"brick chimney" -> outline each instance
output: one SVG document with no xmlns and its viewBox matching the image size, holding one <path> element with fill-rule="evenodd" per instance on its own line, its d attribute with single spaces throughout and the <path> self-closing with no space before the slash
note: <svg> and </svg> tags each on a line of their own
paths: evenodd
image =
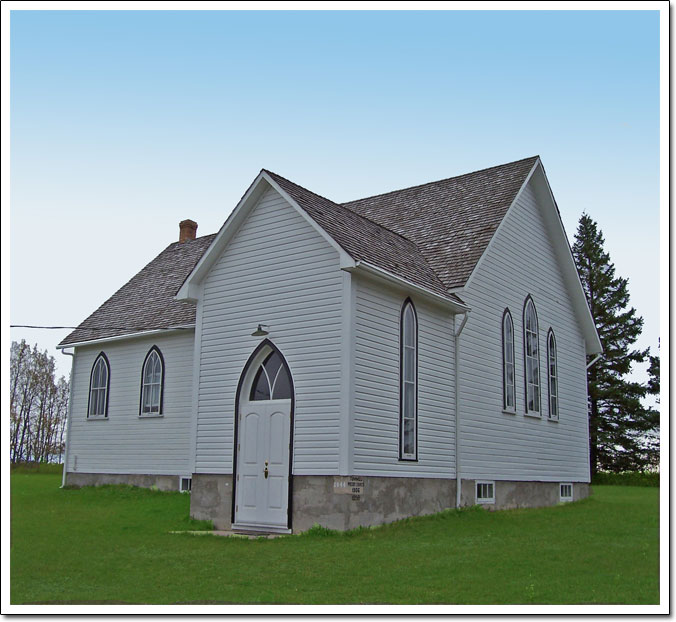
<svg viewBox="0 0 676 622">
<path fill-rule="evenodd" d="M 188 219 L 180 222 L 179 225 L 180 230 L 179 239 L 179 243 L 182 243 L 188 240 L 194 240 L 196 237 L 196 233 L 198 225 L 195 221 Z"/>
</svg>

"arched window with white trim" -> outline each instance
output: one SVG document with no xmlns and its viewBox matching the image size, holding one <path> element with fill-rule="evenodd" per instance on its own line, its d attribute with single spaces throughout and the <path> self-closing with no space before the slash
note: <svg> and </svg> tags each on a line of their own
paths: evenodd
<svg viewBox="0 0 676 622">
<path fill-rule="evenodd" d="M 417 426 L 418 338 L 418 326 L 415 308 L 411 300 L 407 299 L 402 307 L 400 325 L 400 460 L 417 460 Z"/>
<path fill-rule="evenodd" d="M 106 418 L 108 415 L 108 398 L 110 379 L 110 368 L 108 360 L 105 354 L 102 351 L 97 357 L 92 368 L 90 379 L 90 385 L 88 409 L 87 418 Z"/>
<path fill-rule="evenodd" d="M 536 311 L 533 301 L 529 296 L 526 300 L 524 311 L 524 336 L 525 382 L 525 396 L 526 402 L 525 406 L 526 414 L 540 415 L 540 390 L 539 367 L 539 342 L 538 323 Z"/>
<path fill-rule="evenodd" d="M 141 397 L 140 416 L 158 416 L 162 414 L 163 408 L 164 361 L 160 350 L 154 345 L 146 356 L 142 369 L 142 378 Z"/>
<path fill-rule="evenodd" d="M 515 412 L 516 407 L 515 370 L 514 339 L 514 328 L 511 314 L 509 310 L 505 309 L 502 322 L 502 343 L 503 365 L 503 409 L 508 412 Z"/>
<path fill-rule="evenodd" d="M 548 353 L 547 357 L 548 361 L 549 398 L 549 419 L 558 419 L 559 414 L 558 393 L 558 370 L 557 359 L 556 342 L 553 330 L 550 328 L 548 335 Z"/>
</svg>

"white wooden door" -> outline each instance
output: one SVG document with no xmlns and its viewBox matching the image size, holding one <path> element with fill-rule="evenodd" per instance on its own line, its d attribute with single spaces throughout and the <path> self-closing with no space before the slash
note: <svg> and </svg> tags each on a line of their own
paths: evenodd
<svg viewBox="0 0 676 622">
<path fill-rule="evenodd" d="M 235 528 L 286 530 L 288 526 L 288 506 L 292 387 L 290 375 L 278 352 L 271 352 L 250 375 L 252 379 L 240 400 L 239 409 L 236 482 L 235 487 Z"/>
<path fill-rule="evenodd" d="M 235 518 L 236 526 L 264 527 L 271 526 L 286 528 L 288 520 L 288 501 L 290 400 L 272 400 L 248 402 L 242 404 L 241 409 L 237 478 L 237 496 Z"/>
</svg>

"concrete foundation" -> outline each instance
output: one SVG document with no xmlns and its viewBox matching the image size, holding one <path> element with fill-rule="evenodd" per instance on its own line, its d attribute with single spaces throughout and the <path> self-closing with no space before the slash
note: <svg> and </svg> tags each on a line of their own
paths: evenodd
<svg viewBox="0 0 676 622">
<path fill-rule="evenodd" d="M 456 481 L 452 479 L 377 477 L 362 476 L 363 483 L 359 495 L 345 494 L 347 490 L 337 485 L 346 478 L 330 476 L 293 476 L 291 511 L 292 518 L 291 525 L 293 533 L 303 532 L 316 524 L 332 529 L 346 530 L 362 526 L 373 526 L 409 517 L 434 513 L 456 506 Z M 193 478 L 191 500 L 191 517 L 198 519 L 212 520 L 216 529 L 231 529 L 232 495 L 232 475 L 206 474 L 194 474 Z M 535 482 L 495 481 L 495 503 L 484 505 L 489 510 L 555 505 L 560 502 L 558 482 Z M 461 506 L 469 506 L 477 504 L 475 494 L 475 480 L 462 480 Z M 580 500 L 590 494 L 590 485 L 585 483 L 573 483 L 573 500 Z"/>
<path fill-rule="evenodd" d="M 495 503 L 485 504 L 485 508 L 498 510 L 533 507 L 539 507 L 555 505 L 560 502 L 559 482 L 539 482 L 503 481 L 497 480 L 495 484 Z M 471 506 L 477 503 L 475 490 L 476 480 L 462 480 L 461 493 L 461 506 Z M 589 483 L 573 483 L 573 502 L 588 497 L 591 491 Z"/>
<path fill-rule="evenodd" d="M 192 518 L 212 521 L 216 530 L 229 530 L 231 526 L 232 500 L 232 475 L 214 474 L 193 474 L 192 481 L 190 512 Z"/>
<path fill-rule="evenodd" d="M 165 491 L 179 491 L 180 476 L 174 475 L 132 474 L 116 474 L 92 473 L 68 472 L 66 475 L 66 485 L 79 487 L 86 486 L 98 486 L 110 484 L 121 484 L 149 488 L 155 487 L 160 490 Z"/>
<path fill-rule="evenodd" d="M 409 517 L 434 513 L 456 506 L 456 481 L 451 479 L 387 477 L 361 477 L 357 495 L 344 485 L 349 478 L 334 476 L 294 476 L 292 484 L 291 525 L 293 533 L 303 532 L 316 524 L 335 530 L 347 530 L 362 526 L 373 526 Z M 216 530 L 231 530 L 232 496 L 232 475 L 216 474 L 193 474 L 190 513 L 193 518 L 212 521 Z M 524 482 L 494 481 L 495 502 L 483 505 L 486 509 L 496 510 L 556 505 L 560 502 L 559 482 Z M 66 479 L 67 486 L 96 486 L 108 484 L 124 484 L 170 491 L 178 491 L 180 477 L 175 475 L 125 474 L 105 474 L 69 472 Z M 476 480 L 463 480 L 461 490 L 461 506 L 476 505 Z M 573 483 L 573 501 L 583 499 L 592 492 L 588 483 Z"/>
<path fill-rule="evenodd" d="M 444 479 L 375 477 L 364 477 L 363 492 L 359 495 L 336 493 L 335 481 L 345 479 L 332 476 L 293 476 L 291 509 L 292 519 L 291 526 L 294 533 L 302 532 L 317 524 L 331 529 L 346 530 L 361 526 L 372 526 L 412 516 L 434 513 L 455 506 L 455 480 Z M 232 496 L 232 476 L 219 474 L 194 474 L 192 481 L 191 504 L 191 516 L 196 519 L 211 520 L 217 530 L 231 529 Z"/>
<path fill-rule="evenodd" d="M 337 494 L 333 484 L 336 479 L 332 476 L 293 476 L 292 532 L 304 531 L 316 524 L 336 530 L 346 530 L 362 526 L 372 526 L 409 517 L 433 513 L 455 506 L 455 481 L 447 479 L 378 477 L 363 477 L 364 484 L 362 493 L 355 498 L 348 494 Z"/>
</svg>

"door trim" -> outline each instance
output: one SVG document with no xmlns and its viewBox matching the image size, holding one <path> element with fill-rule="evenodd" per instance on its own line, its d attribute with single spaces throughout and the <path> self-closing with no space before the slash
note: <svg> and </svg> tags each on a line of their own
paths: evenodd
<svg viewBox="0 0 676 622">
<path fill-rule="evenodd" d="M 293 376 L 285 357 L 279 349 L 271 340 L 266 338 L 255 348 L 244 366 L 239 379 L 235 397 L 235 416 L 233 438 L 233 466 L 231 520 L 231 524 L 235 526 L 235 512 L 237 497 L 237 470 L 240 406 L 240 396 L 252 364 L 259 359 L 261 354 L 264 350 L 277 352 L 290 379 L 291 389 L 290 417 L 289 426 L 289 470 L 288 477 L 287 528 L 289 533 L 292 528 L 292 505 L 293 479 L 292 475 L 295 399 L 295 390 Z"/>
</svg>

